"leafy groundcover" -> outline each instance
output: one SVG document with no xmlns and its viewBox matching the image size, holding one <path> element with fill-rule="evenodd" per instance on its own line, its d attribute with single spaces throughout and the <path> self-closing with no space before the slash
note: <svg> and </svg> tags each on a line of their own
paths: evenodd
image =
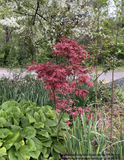
<svg viewBox="0 0 124 160">
<path fill-rule="evenodd" d="M 66 149 L 64 146 L 64 131 L 69 128 L 64 122 L 64 121 L 69 120 L 68 119 L 67 115 L 63 116 L 63 120 L 60 122 L 59 141 L 57 141 L 58 120 L 54 112 L 50 106 L 47 106 L 37 107 L 35 103 L 28 101 L 23 101 L 19 103 L 11 100 L 11 101 L 4 102 L 0 107 L 0 160 L 28 160 L 33 159 L 42 160 L 48 159 L 52 160 L 54 159 L 56 160 L 60 158 L 60 154 L 64 154 L 66 153 Z"/>
</svg>

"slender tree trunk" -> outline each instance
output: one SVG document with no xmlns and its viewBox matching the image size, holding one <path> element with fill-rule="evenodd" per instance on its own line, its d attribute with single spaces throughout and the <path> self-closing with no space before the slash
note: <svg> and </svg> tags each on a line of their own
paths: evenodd
<svg viewBox="0 0 124 160">
<path fill-rule="evenodd" d="M 9 35 L 9 28 L 7 27 L 4 28 L 5 32 L 5 51 L 4 60 L 4 64 L 6 64 L 8 55 L 9 55 L 10 48 L 8 48 L 8 44 L 10 37 L 11 32 Z"/>
<path fill-rule="evenodd" d="M 96 71 L 95 69 L 96 75 L 96 81 L 95 86 L 96 84 L 95 89 L 95 111 L 97 108 L 97 92 L 98 78 L 98 51 L 99 47 L 98 49 L 99 45 L 98 47 L 99 39 L 99 7 L 98 9 L 98 13 L 97 26 L 97 35 L 98 33 L 97 38 L 97 47 L 95 60 L 96 62 Z"/>
<path fill-rule="evenodd" d="M 114 96 L 114 76 L 115 64 L 114 59 L 113 57 L 113 61 L 112 72 L 112 90 L 111 103 L 111 141 L 112 139 L 112 133 L 113 119 L 113 110 Z M 115 45 L 114 58 L 116 54 L 117 44 L 118 37 L 120 22 L 121 22 L 119 17 L 119 23 L 117 25 L 117 29 L 115 43 Z M 121 12 L 120 13 L 121 15 Z"/>
</svg>

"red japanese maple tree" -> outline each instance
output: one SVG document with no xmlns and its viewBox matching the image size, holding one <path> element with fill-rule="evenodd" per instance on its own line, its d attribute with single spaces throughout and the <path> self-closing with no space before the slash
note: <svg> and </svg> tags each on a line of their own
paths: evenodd
<svg viewBox="0 0 124 160">
<path fill-rule="evenodd" d="M 71 40 L 64 38 L 66 37 L 60 37 L 60 42 L 54 45 L 54 49 L 53 51 L 54 55 L 61 56 L 65 56 L 67 60 L 66 64 L 53 64 L 52 62 L 48 62 L 44 64 L 33 64 L 32 66 L 28 66 L 28 70 L 36 70 L 39 79 L 43 78 L 42 79 L 45 83 L 44 88 L 48 88 L 51 92 L 48 95 L 50 99 L 54 99 L 56 112 L 61 112 L 59 111 L 63 110 L 67 112 L 72 116 L 73 116 L 75 119 L 79 112 L 82 113 L 83 109 L 80 108 L 82 107 L 73 107 L 72 109 L 73 99 L 71 98 L 71 94 L 74 93 L 78 96 L 82 96 L 84 97 L 88 94 L 88 90 L 78 88 L 83 84 L 86 84 L 90 86 L 93 86 L 93 84 L 90 80 L 89 76 L 88 75 L 88 69 L 83 67 L 82 64 L 82 60 L 85 61 L 89 56 L 84 48 L 84 46 L 79 46 L 77 42 L 72 39 Z M 59 95 L 63 95 L 64 98 L 61 99 Z M 70 81 L 69 78 L 72 77 Z M 69 97 L 67 100 L 67 96 Z"/>
</svg>

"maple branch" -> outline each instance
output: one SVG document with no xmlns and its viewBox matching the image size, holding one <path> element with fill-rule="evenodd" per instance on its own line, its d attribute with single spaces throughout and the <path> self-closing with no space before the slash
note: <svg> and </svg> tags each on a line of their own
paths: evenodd
<svg viewBox="0 0 124 160">
<path fill-rule="evenodd" d="M 52 89 L 53 93 L 54 99 L 55 111 L 56 109 L 56 104 L 55 93 L 55 89 Z"/>
<path fill-rule="evenodd" d="M 62 117 L 65 112 L 66 111 L 62 111 L 61 114 L 60 119 L 58 119 L 59 121 L 58 122 L 58 126 L 57 137 L 57 141 L 59 141 L 59 137 L 60 127 L 60 123 L 62 119 Z"/>
</svg>

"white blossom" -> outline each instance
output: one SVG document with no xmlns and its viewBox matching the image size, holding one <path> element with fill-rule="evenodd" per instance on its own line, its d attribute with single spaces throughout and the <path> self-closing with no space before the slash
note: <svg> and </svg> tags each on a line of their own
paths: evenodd
<svg viewBox="0 0 124 160">
<path fill-rule="evenodd" d="M 20 25 L 16 22 L 16 18 L 12 17 L 11 18 L 7 18 L 3 19 L 0 20 L 0 24 L 11 27 L 20 27 Z"/>
</svg>

